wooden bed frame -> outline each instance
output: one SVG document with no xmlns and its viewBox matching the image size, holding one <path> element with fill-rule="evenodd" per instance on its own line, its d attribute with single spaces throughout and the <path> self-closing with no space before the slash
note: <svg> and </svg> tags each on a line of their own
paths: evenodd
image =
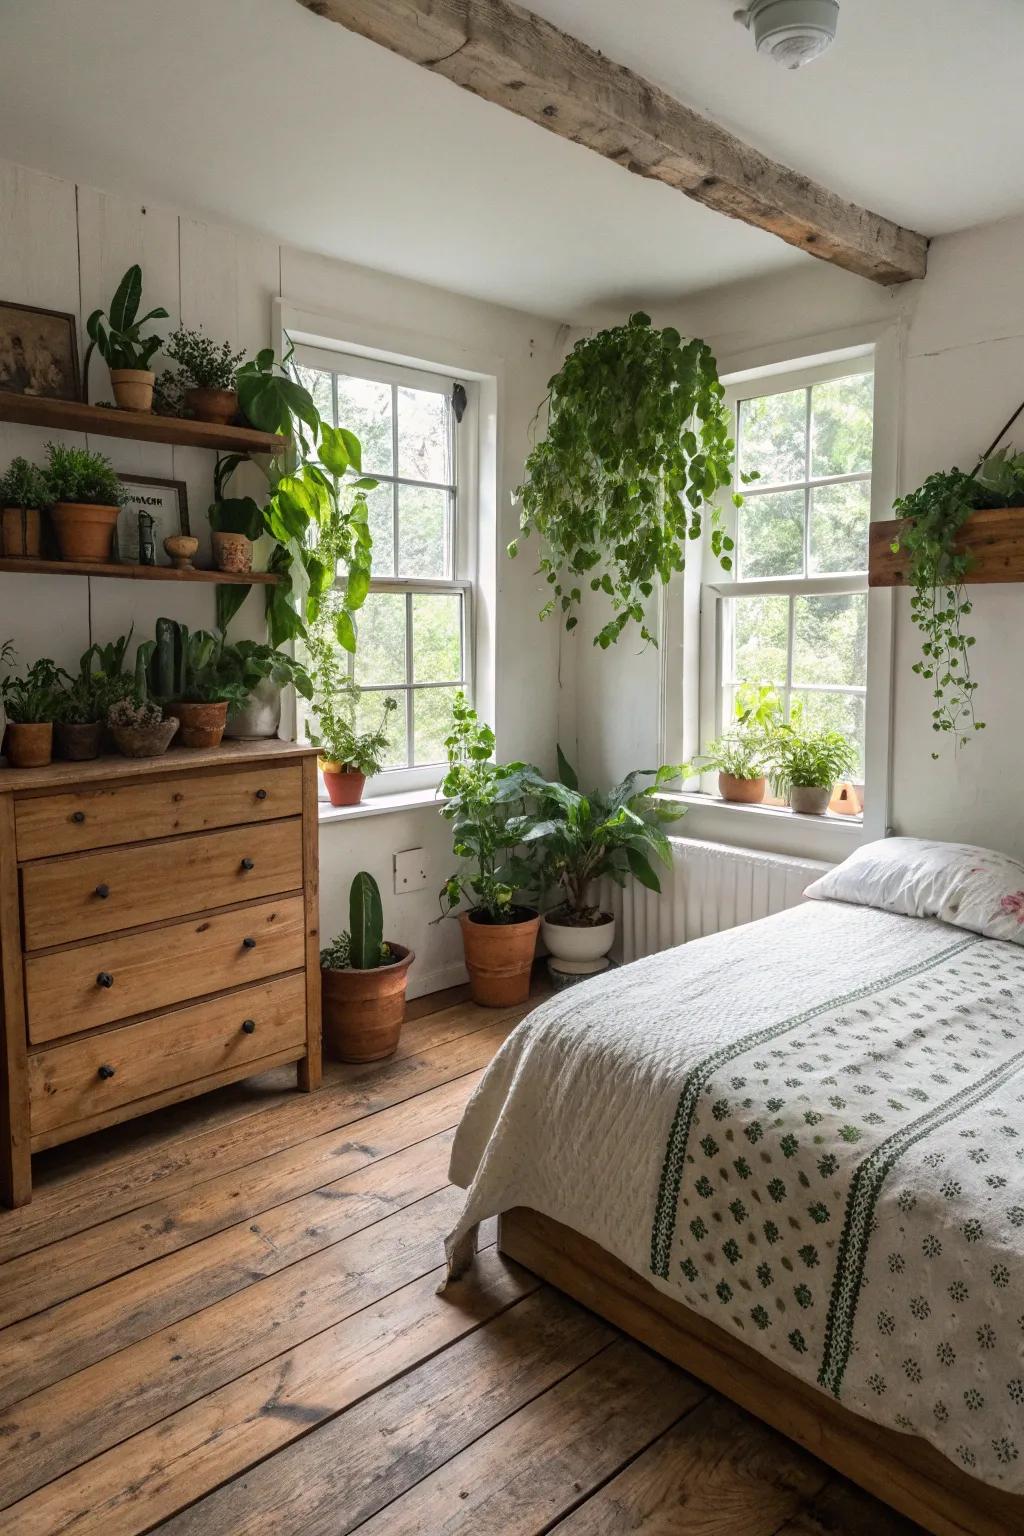
<svg viewBox="0 0 1024 1536">
<path fill-rule="evenodd" d="M 500 1218 L 499 1247 L 502 1252 L 644 1344 L 663 1355 L 792 1440 L 885 1503 L 938 1536 L 1013 1536 L 1024 1532 L 1024 1497 L 1007 1494 L 966 1475 L 921 1439 L 878 1427 L 787 1373 L 757 1352 L 663 1293 L 589 1239 L 532 1210 L 517 1207 Z"/>
</svg>

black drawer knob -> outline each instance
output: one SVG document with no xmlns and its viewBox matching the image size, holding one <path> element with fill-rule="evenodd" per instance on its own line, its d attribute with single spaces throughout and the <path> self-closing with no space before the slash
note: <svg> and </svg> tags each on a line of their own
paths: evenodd
<svg viewBox="0 0 1024 1536">
<path fill-rule="evenodd" d="M 77 824 L 81 824 L 85 822 L 86 818 L 85 812 L 81 810 L 75 810 L 72 815 L 72 821 Z"/>
<path fill-rule="evenodd" d="M 241 869 L 246 872 L 251 871 L 254 867 L 254 861 L 248 857 L 244 857 L 241 861 Z"/>
<path fill-rule="evenodd" d="M 101 899 L 107 899 L 110 894 L 109 886 L 105 883 L 100 883 L 95 888 L 94 894 Z"/>
<path fill-rule="evenodd" d="M 115 1075 L 115 1068 L 105 1064 L 98 1067 L 98 1076 L 104 1080 L 108 1080 Z"/>
<path fill-rule="evenodd" d="M 251 950 L 256 947 L 256 939 L 251 936 L 245 936 L 242 941 L 243 948 L 247 950 Z"/>
<path fill-rule="evenodd" d="M 253 1019 L 245 1019 L 243 1022 L 241 1027 L 243 1032 L 249 1035 L 254 1034 L 257 1025 Z"/>
<path fill-rule="evenodd" d="M 99 987 L 106 989 L 111 988 L 114 984 L 114 979 L 112 974 L 102 970 L 96 977 L 96 982 Z"/>
<path fill-rule="evenodd" d="M 265 788 L 260 788 L 255 793 L 255 798 L 259 801 L 264 801 L 267 797 L 267 792 Z"/>
</svg>

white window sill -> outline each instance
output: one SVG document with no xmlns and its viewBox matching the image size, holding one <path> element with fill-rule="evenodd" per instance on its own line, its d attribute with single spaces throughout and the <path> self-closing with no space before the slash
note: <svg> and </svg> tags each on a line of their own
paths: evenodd
<svg viewBox="0 0 1024 1536">
<path fill-rule="evenodd" d="M 829 811 L 820 816 L 798 813 L 787 807 L 768 804 L 748 804 L 723 800 L 721 797 L 696 791 L 665 792 L 658 797 L 669 801 L 678 802 L 716 814 L 731 817 L 766 818 L 772 821 L 798 825 L 802 831 L 825 827 L 829 834 L 837 832 L 860 838 L 864 836 L 864 816 L 845 816 Z"/>
<path fill-rule="evenodd" d="M 434 788 L 428 788 L 375 796 L 368 798 L 355 805 L 335 807 L 326 799 L 318 800 L 318 820 L 320 824 L 350 820 L 424 808 L 432 808 L 438 812 L 445 801 Z"/>
</svg>

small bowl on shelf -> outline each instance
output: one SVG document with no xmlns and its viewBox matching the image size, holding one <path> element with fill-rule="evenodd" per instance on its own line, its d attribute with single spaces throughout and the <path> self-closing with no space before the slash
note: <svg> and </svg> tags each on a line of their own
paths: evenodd
<svg viewBox="0 0 1024 1536">
<path fill-rule="evenodd" d="M 163 547 L 170 560 L 173 567 L 178 570 L 189 571 L 194 570 L 193 559 L 199 547 L 199 542 L 196 537 L 188 535 L 170 535 L 163 540 Z"/>
</svg>

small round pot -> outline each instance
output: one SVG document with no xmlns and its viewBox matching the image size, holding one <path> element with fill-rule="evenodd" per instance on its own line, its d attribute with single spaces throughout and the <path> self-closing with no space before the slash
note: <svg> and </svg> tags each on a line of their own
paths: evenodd
<svg viewBox="0 0 1024 1536">
<path fill-rule="evenodd" d="M 723 800 L 740 803 L 757 804 L 763 801 L 766 788 L 766 780 L 763 776 L 756 779 L 742 779 L 726 773 L 719 773 L 718 778 L 719 794 Z"/>
<path fill-rule="evenodd" d="M 111 561 L 113 536 L 119 514 L 119 507 L 62 502 L 54 506 L 50 514 L 56 532 L 62 561 L 103 564 Z"/>
<path fill-rule="evenodd" d="M 217 569 L 227 573 L 243 574 L 251 572 L 253 563 L 253 542 L 245 535 L 218 531 L 214 531 L 211 536 L 213 556 Z"/>
<path fill-rule="evenodd" d="M 196 387 L 185 392 L 184 403 L 197 420 L 225 425 L 232 421 L 238 410 L 238 397 L 236 391 L 228 389 L 217 389 Z"/>
<path fill-rule="evenodd" d="M 271 678 L 267 677 L 260 680 L 252 691 L 247 704 L 241 708 L 229 711 L 224 735 L 233 739 L 276 739 L 280 725 L 282 688 Z"/>
<path fill-rule="evenodd" d="M 472 1000 L 481 1006 L 500 1007 L 525 1002 L 529 996 L 532 968 L 541 916 L 531 908 L 514 908 L 516 919 L 510 923 L 496 924 L 479 921 L 477 912 L 461 913 L 459 919 L 463 937 L 466 964 Z"/>
<path fill-rule="evenodd" d="M 391 1057 L 397 1049 L 404 1020 L 408 972 L 416 953 L 403 946 L 387 941 L 395 962 L 372 969 L 321 970 L 324 1053 L 333 1059 L 345 1062 L 369 1062 Z"/>
<path fill-rule="evenodd" d="M 567 923 L 559 920 L 558 913 L 547 914 L 542 920 L 541 934 L 545 947 L 553 958 L 584 964 L 602 961 L 613 945 L 615 934 L 615 921 L 612 914 L 601 912 L 596 923 L 587 925 Z"/>
<path fill-rule="evenodd" d="M 55 754 L 58 758 L 69 761 L 85 761 L 97 758 L 100 754 L 103 739 L 104 725 L 101 721 L 85 723 L 72 723 L 58 722 L 54 728 L 54 746 Z"/>
<path fill-rule="evenodd" d="M 168 713 L 181 722 L 179 745 L 188 748 L 209 748 L 219 746 L 224 734 L 227 716 L 227 703 L 223 701 L 211 703 L 176 701 L 167 706 Z"/>
<path fill-rule="evenodd" d="M 198 539 L 189 535 L 170 535 L 163 540 L 163 547 L 174 568 L 180 570 L 194 570 L 193 558 L 198 549 L 199 543 Z"/>
<path fill-rule="evenodd" d="M 131 369 L 110 369 L 110 375 L 115 401 L 120 409 L 146 413 L 152 412 L 155 375 L 152 371 Z"/>
<path fill-rule="evenodd" d="M 9 765 L 14 768 L 34 768 L 48 765 L 52 761 L 53 725 L 49 722 L 18 723 L 7 721 L 3 744 Z"/>
<path fill-rule="evenodd" d="M 171 740 L 179 728 L 180 721 L 173 717 L 148 727 L 110 725 L 109 730 L 117 749 L 122 755 L 132 758 L 150 758 L 163 755 L 168 749 Z"/>
<path fill-rule="evenodd" d="M 360 803 L 366 779 L 365 775 L 357 770 L 345 766 L 321 762 L 321 769 L 330 802 L 335 807 L 356 805 Z"/>
<path fill-rule="evenodd" d="M 41 550 L 41 512 L 35 508 L 5 507 L 0 514 L 0 547 L 5 558 L 38 558 Z"/>
<path fill-rule="evenodd" d="M 826 814 L 832 794 L 832 786 L 824 787 L 791 785 L 789 798 L 791 809 L 796 813 L 820 816 Z"/>
</svg>

